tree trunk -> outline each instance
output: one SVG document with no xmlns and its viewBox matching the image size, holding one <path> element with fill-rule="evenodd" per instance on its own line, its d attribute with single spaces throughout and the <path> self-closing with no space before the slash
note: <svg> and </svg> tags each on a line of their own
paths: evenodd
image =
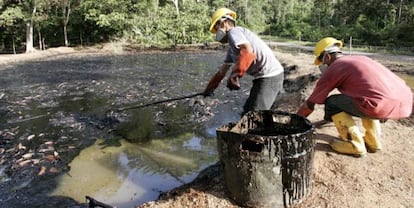
<svg viewBox="0 0 414 208">
<path fill-rule="evenodd" d="M 79 33 L 80 40 L 80 44 L 83 48 L 83 41 L 82 32 Z"/>
<path fill-rule="evenodd" d="M 16 48 L 14 35 L 12 35 L 12 42 L 13 54 L 16 54 Z"/>
<path fill-rule="evenodd" d="M 29 53 L 34 51 L 33 42 L 33 22 L 31 19 L 31 21 L 26 23 L 26 53 Z"/>
<path fill-rule="evenodd" d="M 177 17 L 179 17 L 179 9 L 178 0 L 172 0 L 172 2 L 173 2 L 176 9 Z"/>
<path fill-rule="evenodd" d="M 64 39 L 64 43 L 66 47 L 69 45 L 67 35 L 67 27 L 65 24 L 63 27 Z"/>
<path fill-rule="evenodd" d="M 29 53 L 34 51 L 33 42 L 33 30 L 34 20 L 36 12 L 36 5 L 34 4 L 31 17 L 29 22 L 26 23 L 26 53 Z"/>
<path fill-rule="evenodd" d="M 71 5 L 71 1 L 69 0 L 67 1 L 65 1 L 62 6 L 62 16 L 63 22 L 62 20 L 63 26 L 64 44 L 66 47 L 70 44 L 68 42 L 67 31 L 67 26 L 69 21 L 69 17 L 71 12 L 70 5 Z"/>
<path fill-rule="evenodd" d="M 400 1 L 398 16 L 398 19 L 397 24 L 399 25 L 401 20 L 402 10 L 403 0 Z"/>
<path fill-rule="evenodd" d="M 42 36 L 40 30 L 38 30 L 38 38 L 39 46 L 39 50 L 44 50 L 42 43 Z"/>
</svg>

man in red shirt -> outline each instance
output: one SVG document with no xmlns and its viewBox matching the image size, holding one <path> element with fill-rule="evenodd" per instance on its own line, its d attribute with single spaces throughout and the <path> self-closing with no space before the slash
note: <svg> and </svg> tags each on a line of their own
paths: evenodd
<svg viewBox="0 0 414 208">
<path fill-rule="evenodd" d="M 412 112 L 413 100 L 413 94 L 411 90 L 404 81 L 384 66 L 377 62 L 365 56 L 344 56 L 341 51 L 342 46 L 342 42 L 330 37 L 321 40 L 316 44 L 315 51 L 315 65 L 319 65 L 322 72 L 321 78 L 319 79 L 313 92 L 296 114 L 306 117 L 313 112 L 315 104 L 325 104 L 325 113 L 324 120 L 329 121 L 333 121 L 339 133 L 342 140 L 335 140 L 329 144 L 335 151 L 346 154 L 351 154 L 357 156 L 364 156 L 367 152 L 365 145 L 373 152 L 381 149 L 382 147 L 380 140 L 381 129 L 379 120 L 396 119 L 404 118 L 410 116 Z M 360 117 L 366 131 L 364 136 L 355 124 L 352 116 Z M 341 94 L 330 95 L 328 94 L 336 88 Z"/>
</svg>

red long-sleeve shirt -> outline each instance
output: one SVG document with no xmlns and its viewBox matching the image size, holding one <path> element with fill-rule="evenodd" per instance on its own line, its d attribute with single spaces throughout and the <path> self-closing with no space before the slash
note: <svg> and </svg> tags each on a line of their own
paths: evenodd
<svg viewBox="0 0 414 208">
<path fill-rule="evenodd" d="M 308 101 L 317 104 L 323 104 L 330 92 L 336 88 L 343 94 L 352 97 L 354 103 L 359 109 L 362 112 L 368 116 L 381 119 L 396 119 L 409 117 L 412 111 L 413 101 L 413 94 L 410 88 L 406 85 L 405 81 L 400 78 L 383 65 L 365 56 L 342 56 L 333 62 L 318 81 L 316 86 Z"/>
</svg>

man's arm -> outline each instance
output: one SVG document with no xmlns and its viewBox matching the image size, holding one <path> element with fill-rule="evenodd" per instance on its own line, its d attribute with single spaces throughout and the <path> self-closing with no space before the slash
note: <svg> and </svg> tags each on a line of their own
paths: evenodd
<svg viewBox="0 0 414 208">
<path fill-rule="evenodd" d="M 256 59 L 256 55 L 253 53 L 253 49 L 250 43 L 244 43 L 239 45 L 240 54 L 239 55 L 236 65 L 234 66 L 231 74 L 228 81 L 228 88 L 232 90 L 236 90 L 240 89 L 240 85 L 238 79 L 244 76 L 246 72 L 254 61 Z"/>
<path fill-rule="evenodd" d="M 306 117 L 311 114 L 314 110 L 314 108 L 315 104 L 307 100 L 307 101 L 304 102 L 298 111 L 297 114 L 300 116 Z"/>
<path fill-rule="evenodd" d="M 253 53 L 253 49 L 250 43 L 244 43 L 239 45 L 238 44 L 240 52 L 239 57 L 235 66 L 232 73 L 242 78 L 250 66 L 254 61 L 256 59 L 256 55 Z"/>
<path fill-rule="evenodd" d="M 205 97 L 206 96 L 210 96 L 218 86 L 222 80 L 225 76 L 231 65 L 232 64 L 224 63 L 216 73 L 212 76 L 203 93 Z"/>
</svg>

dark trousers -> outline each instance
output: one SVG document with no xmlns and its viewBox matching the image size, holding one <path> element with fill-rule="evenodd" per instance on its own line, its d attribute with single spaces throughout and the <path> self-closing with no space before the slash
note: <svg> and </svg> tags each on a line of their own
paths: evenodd
<svg viewBox="0 0 414 208">
<path fill-rule="evenodd" d="M 283 89 L 283 85 L 284 75 L 283 73 L 279 74 L 279 75 L 272 77 L 261 78 L 253 80 L 253 85 L 250 91 L 249 97 L 247 99 L 244 105 L 242 115 L 250 111 L 270 110 L 278 95 Z"/>
<path fill-rule="evenodd" d="M 351 97 L 341 94 L 336 94 L 328 97 L 325 102 L 325 113 L 324 120 L 328 121 L 332 121 L 332 116 L 336 114 L 341 112 L 345 112 L 353 116 L 360 117 L 366 117 L 366 115 L 359 110 L 354 104 Z"/>
</svg>

